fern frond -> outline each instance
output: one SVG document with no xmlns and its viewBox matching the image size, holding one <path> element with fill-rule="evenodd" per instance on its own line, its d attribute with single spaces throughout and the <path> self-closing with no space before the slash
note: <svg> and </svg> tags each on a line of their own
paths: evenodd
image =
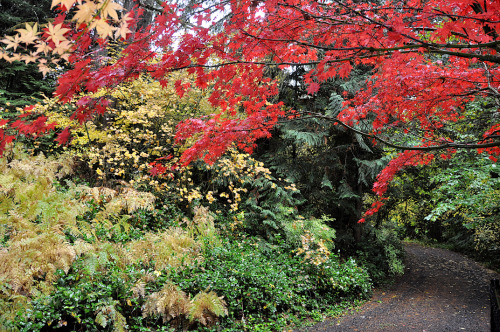
<svg viewBox="0 0 500 332">
<path fill-rule="evenodd" d="M 210 293 L 202 292 L 198 293 L 191 301 L 191 304 L 189 312 L 189 321 L 199 321 L 202 325 L 207 326 L 214 325 L 217 321 L 218 317 L 227 315 L 228 311 L 226 305 L 226 303 L 223 299 L 223 297 L 218 297 L 216 293 L 212 291 L 208 292 Z"/>
<path fill-rule="evenodd" d="M 342 111 L 344 99 L 340 95 L 335 92 L 333 92 L 330 97 L 329 103 L 326 109 L 326 114 L 334 118 Z"/>
<path fill-rule="evenodd" d="M 217 321 L 218 317 L 227 315 L 228 313 L 225 302 L 222 297 L 218 297 L 216 293 L 212 291 L 208 293 L 204 292 L 200 292 L 190 301 L 188 297 L 179 287 L 169 282 L 159 291 L 148 296 L 143 308 L 143 317 L 154 316 L 161 316 L 164 322 L 168 322 L 174 319 L 180 321 L 187 318 L 191 323 L 198 322 L 205 326 L 213 325 Z"/>
<path fill-rule="evenodd" d="M 317 146 L 324 144 L 324 139 L 328 133 L 324 131 L 315 132 L 301 131 L 288 129 L 283 131 L 283 139 L 290 139 L 300 144 L 307 145 L 312 147 Z"/>
<path fill-rule="evenodd" d="M 56 278 L 55 273 L 59 268 L 67 272 L 72 263 L 77 257 L 76 253 L 72 246 L 66 242 L 62 236 L 56 234 L 44 233 L 34 236 L 27 237 L 24 233 L 12 238 L 9 242 L 9 247 L 0 251 L 0 273 L 10 285 L 13 293 L 10 295 L 19 294 L 32 294 L 33 288 L 36 284 L 35 280 L 44 280 L 39 283 L 45 283 L 50 286 Z"/>
<path fill-rule="evenodd" d="M 189 312 L 190 303 L 185 293 L 172 283 L 168 283 L 158 292 L 156 292 L 148 296 L 143 308 L 143 317 L 147 317 L 153 315 L 161 316 L 164 322 L 167 322 L 177 317 L 181 317 Z"/>
<path fill-rule="evenodd" d="M 64 162 L 65 159 L 55 160 L 38 156 L 36 157 L 28 157 L 22 160 L 14 160 L 4 166 L 0 175 L 0 224 L 8 225 L 10 232 L 31 230 L 36 229 L 37 231 L 68 230 L 74 234 L 78 234 L 77 216 L 86 211 L 85 205 L 75 199 L 75 191 L 71 189 L 63 191 L 57 190 L 55 186 L 58 177 L 65 176 L 69 170 L 69 161 Z"/>
<path fill-rule="evenodd" d="M 90 252 L 95 251 L 94 245 L 80 239 L 78 239 L 74 242 L 73 247 L 74 250 L 78 257 L 86 253 Z"/>
<path fill-rule="evenodd" d="M 96 311 L 96 316 L 95 320 L 97 324 L 104 328 L 108 325 L 109 321 L 113 323 L 113 332 L 126 332 L 128 326 L 125 317 L 116 309 L 116 305 L 120 303 L 115 300 L 110 300 L 109 303 L 103 305 L 99 307 Z"/>
<path fill-rule="evenodd" d="M 141 298 L 145 296 L 145 289 L 146 283 L 141 277 L 140 281 L 139 279 L 132 288 L 132 293 L 134 298 Z"/>
<path fill-rule="evenodd" d="M 373 153 L 372 149 L 366 144 L 364 138 L 361 134 L 355 133 L 355 138 L 358 143 L 359 144 L 361 148 L 370 153 Z"/>
<path fill-rule="evenodd" d="M 88 201 L 93 200 L 96 202 L 103 200 L 108 202 L 109 201 L 116 196 L 117 196 L 118 192 L 115 190 L 105 187 L 92 187 L 92 188 L 85 186 L 80 186 L 78 187 L 82 192 L 82 194 L 80 198 L 84 201 Z"/>
<path fill-rule="evenodd" d="M 154 209 L 154 204 L 156 197 L 152 193 L 146 192 L 140 192 L 134 189 L 130 188 L 123 188 L 120 193 L 120 196 L 125 204 L 128 213 L 131 213 L 139 209 L 152 210 Z"/>
<path fill-rule="evenodd" d="M 355 158 L 358 168 L 359 183 L 362 183 L 366 185 L 370 185 L 375 179 L 382 169 L 386 166 L 388 162 L 388 158 L 384 157 L 379 159 L 371 160 L 363 160 Z"/>
<path fill-rule="evenodd" d="M 194 215 L 192 220 L 185 220 L 187 224 L 188 234 L 196 238 L 198 242 L 211 245 L 216 246 L 220 244 L 220 240 L 214 223 L 215 218 L 211 213 L 208 207 L 200 206 L 194 207 Z"/>
<path fill-rule="evenodd" d="M 160 271 L 169 266 L 176 267 L 188 266 L 199 260 L 203 259 L 201 252 L 201 244 L 198 242 L 184 230 L 180 228 L 173 228 L 158 234 L 147 233 L 144 239 L 130 242 L 127 247 L 136 261 L 142 261 L 145 265 L 154 262 L 155 266 L 155 270 Z"/>
<path fill-rule="evenodd" d="M 81 196 L 82 199 L 88 201 L 93 200 L 100 203 L 105 202 L 103 210 L 96 215 L 96 220 L 104 220 L 113 215 L 119 215 L 124 209 L 129 214 L 139 209 L 152 210 L 154 209 L 154 203 L 156 198 L 152 193 L 138 191 L 132 188 L 122 188 L 120 192 L 106 187 L 97 187 L 91 188 L 83 186 L 79 186 L 83 193 Z"/>
<path fill-rule="evenodd" d="M 31 178 L 36 178 L 45 177 L 52 181 L 55 179 L 60 179 L 73 173 L 74 159 L 68 155 L 62 155 L 57 159 L 49 158 L 45 158 L 43 154 L 36 156 L 17 158 L 13 160 L 9 163 L 9 167 L 16 171 L 16 175 L 21 176 L 25 175 Z"/>
</svg>

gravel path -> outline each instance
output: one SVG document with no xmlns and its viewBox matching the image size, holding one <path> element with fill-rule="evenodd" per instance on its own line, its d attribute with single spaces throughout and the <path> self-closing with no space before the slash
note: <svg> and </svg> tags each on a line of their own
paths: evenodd
<svg viewBox="0 0 500 332">
<path fill-rule="evenodd" d="M 334 320 L 326 321 L 300 331 L 322 331 L 326 332 L 349 331 L 418 331 L 422 332 L 467 331 L 475 332 L 490 331 L 489 323 L 490 319 L 488 287 L 490 279 L 500 278 L 499 274 L 484 268 L 473 261 L 457 253 L 441 249 L 425 247 L 415 244 L 407 244 L 406 248 L 407 254 L 407 266 L 404 276 L 388 289 L 375 291 L 372 300 L 364 305 L 356 311 Z"/>
</svg>

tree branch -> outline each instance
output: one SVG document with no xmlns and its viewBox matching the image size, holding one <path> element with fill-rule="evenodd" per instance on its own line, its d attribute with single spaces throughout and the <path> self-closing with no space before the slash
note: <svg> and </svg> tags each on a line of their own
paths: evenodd
<svg viewBox="0 0 500 332">
<path fill-rule="evenodd" d="M 325 119 L 332 122 L 338 123 L 347 129 L 363 136 L 374 139 L 390 147 L 400 150 L 412 150 L 427 151 L 449 149 L 475 149 L 495 147 L 500 146 L 500 140 L 495 141 L 487 143 L 457 143 L 451 142 L 443 144 L 428 146 L 404 146 L 395 144 L 388 141 L 376 135 L 364 132 L 355 128 L 336 118 L 331 117 L 320 113 L 308 112 L 298 112 L 301 114 L 306 114 L 313 117 Z M 498 138 L 500 136 L 492 136 L 491 139 Z"/>
</svg>

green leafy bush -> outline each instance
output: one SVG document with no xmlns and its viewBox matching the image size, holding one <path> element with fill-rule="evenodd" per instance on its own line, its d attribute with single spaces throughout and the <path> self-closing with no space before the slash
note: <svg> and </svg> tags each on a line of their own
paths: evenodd
<svg viewBox="0 0 500 332">
<path fill-rule="evenodd" d="M 387 213 L 382 219 L 390 223 L 397 223 L 399 232 L 406 237 L 435 245 L 445 246 L 453 250 L 459 251 L 487 263 L 493 267 L 500 268 L 500 219 L 499 214 L 500 204 L 500 178 L 497 163 L 482 155 L 468 151 L 457 151 L 454 159 L 448 160 L 444 154 L 443 160 L 436 160 L 430 165 L 410 168 L 401 173 L 395 180 L 391 187 L 391 195 L 386 208 Z"/>
<path fill-rule="evenodd" d="M 404 257 L 405 253 L 402 241 L 399 237 L 394 225 L 386 224 L 379 228 L 367 224 L 364 229 L 365 232 L 360 241 L 355 244 L 355 255 L 360 263 L 369 273 L 375 284 L 380 284 L 391 280 L 398 276 L 404 275 Z"/>
<path fill-rule="evenodd" d="M 0 191 L 1 198 L 0 233 L 2 237 L 0 254 L 2 286 L 0 290 L 1 328 L 25 331 L 67 330 L 104 331 L 159 331 L 192 329 L 237 331 L 243 329 L 280 330 L 295 319 L 318 315 L 342 302 L 367 297 L 371 288 L 370 276 L 352 259 L 343 259 L 332 253 L 336 232 L 325 224 L 332 218 L 301 218 L 289 203 L 278 204 L 280 195 L 289 189 L 279 187 L 271 177 L 255 188 L 254 197 L 260 197 L 257 205 L 265 209 L 275 208 L 279 211 L 256 231 L 251 230 L 252 225 L 259 226 L 259 218 L 251 215 L 258 210 L 241 210 L 249 196 L 242 192 L 238 211 L 230 208 L 216 216 L 200 202 L 186 215 L 169 201 L 158 199 L 152 194 L 129 187 L 91 187 L 66 180 L 71 170 L 71 163 L 62 159 L 23 155 L 23 159 L 1 160 Z M 235 176 L 245 188 L 255 174 L 250 171 L 248 178 Z M 241 167 L 254 161 L 236 153 Z M 257 171 L 267 174 L 260 164 L 256 163 Z M 229 183 L 212 185 L 231 189 Z"/>
<path fill-rule="evenodd" d="M 125 300 L 129 296 L 128 292 L 131 288 L 130 281 L 125 278 L 126 273 L 119 268 L 110 266 L 108 271 L 96 271 L 92 275 L 87 274 L 83 265 L 84 259 L 74 265 L 72 271 L 66 275 L 61 271 L 59 280 L 55 283 L 55 291 L 49 295 L 34 300 L 31 307 L 24 312 L 20 313 L 16 326 L 21 331 L 40 331 L 49 327 L 76 330 L 84 327 L 86 331 L 123 331 L 126 327 L 126 321 L 122 313 L 128 313 L 121 310 L 120 306 L 127 308 Z M 108 319 L 102 315 L 105 311 Z"/>
<path fill-rule="evenodd" d="M 371 289 L 371 283 L 367 273 L 358 266 L 352 258 L 345 261 L 333 255 L 324 263 L 318 266 L 304 261 L 300 256 L 280 251 L 278 246 L 271 255 L 261 248 L 255 239 L 244 239 L 237 241 L 226 241 L 223 246 L 210 249 L 205 254 L 205 261 L 194 268 L 181 271 L 174 271 L 170 277 L 186 292 L 193 293 L 206 289 L 214 290 L 218 294 L 223 295 L 228 306 L 229 316 L 221 321 L 226 326 L 245 326 L 248 322 L 261 323 L 277 319 L 284 314 L 304 314 L 312 310 L 323 310 L 343 300 L 366 297 Z"/>
<path fill-rule="evenodd" d="M 311 311 L 324 311 L 343 301 L 366 298 L 371 291 L 371 283 L 367 273 L 355 263 L 354 259 L 343 260 L 332 254 L 326 262 L 316 265 L 304 260 L 303 256 L 285 252 L 277 245 L 271 253 L 263 248 L 253 239 L 241 239 L 210 244 L 205 247 L 202 259 L 184 266 L 167 265 L 160 271 L 146 262 L 123 265 L 122 259 L 113 247 L 101 247 L 97 254 L 88 254 L 78 259 L 67 274 L 60 270 L 52 292 L 33 300 L 30 307 L 19 312 L 14 326 L 22 331 L 37 331 L 55 328 L 92 331 L 157 330 L 164 328 L 192 329 L 213 324 L 228 331 L 259 326 L 263 329 L 283 328 L 296 316 L 308 316 Z M 194 298 L 188 294 L 197 294 Z"/>
</svg>

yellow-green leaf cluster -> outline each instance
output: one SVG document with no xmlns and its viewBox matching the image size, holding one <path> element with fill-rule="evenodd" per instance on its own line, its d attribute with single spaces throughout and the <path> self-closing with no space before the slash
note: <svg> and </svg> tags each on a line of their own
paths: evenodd
<svg viewBox="0 0 500 332">
<path fill-rule="evenodd" d="M 106 113 L 80 126 L 69 117 L 75 108 L 67 105 L 63 107 L 58 106 L 56 101 L 49 100 L 35 109 L 49 117 L 49 121 L 58 122 L 60 127 L 72 126 L 74 137 L 69 148 L 92 167 L 104 183 L 113 179 L 125 180 L 137 188 L 154 189 L 157 196 L 167 195 L 181 206 L 187 209 L 198 203 L 206 205 L 216 204 L 226 206 L 229 211 L 236 212 L 256 181 L 266 179 L 270 185 L 270 189 L 276 189 L 277 185 L 272 181 L 271 172 L 259 162 L 234 148 L 230 150 L 211 167 L 201 162 L 185 167 L 178 167 L 178 162 L 183 151 L 191 144 L 196 137 L 182 145 L 175 144 L 175 128 L 179 121 L 216 112 L 210 105 L 207 98 L 207 91 L 193 88 L 180 99 L 173 84 L 163 87 L 158 82 L 147 76 L 143 75 L 133 82 L 123 83 L 111 92 L 112 105 Z M 154 178 L 150 175 L 155 160 L 165 168 L 166 172 Z M 171 82 L 178 80 L 185 82 L 193 81 L 194 77 L 179 73 L 172 73 Z M 103 89 L 89 97 L 103 97 L 107 95 L 107 91 Z M 283 189 L 290 191 L 296 190 L 293 184 Z M 203 180 L 199 181 L 202 173 Z"/>
<path fill-rule="evenodd" d="M 60 106 L 57 100 L 51 98 L 36 106 L 35 111 L 48 116 L 50 122 L 56 122 L 60 128 L 71 126 L 73 135 L 70 147 L 76 153 L 87 160 L 102 179 L 116 178 L 131 179 L 147 174 L 151 162 L 160 157 L 164 157 L 170 154 L 178 156 L 186 148 L 174 144 L 175 126 L 182 120 L 215 112 L 208 101 L 206 91 L 193 88 L 181 98 L 177 95 L 173 84 L 163 87 L 158 82 L 144 75 L 132 82 L 124 83 L 115 88 L 109 96 L 107 90 L 103 89 L 94 94 L 80 96 L 93 98 L 108 97 L 113 101 L 112 105 L 105 114 L 98 116 L 82 125 L 78 124 L 76 120 L 70 119 L 76 103 Z M 190 81 L 194 78 L 180 73 L 176 73 L 171 76 L 171 81 L 181 80 Z"/>
</svg>

